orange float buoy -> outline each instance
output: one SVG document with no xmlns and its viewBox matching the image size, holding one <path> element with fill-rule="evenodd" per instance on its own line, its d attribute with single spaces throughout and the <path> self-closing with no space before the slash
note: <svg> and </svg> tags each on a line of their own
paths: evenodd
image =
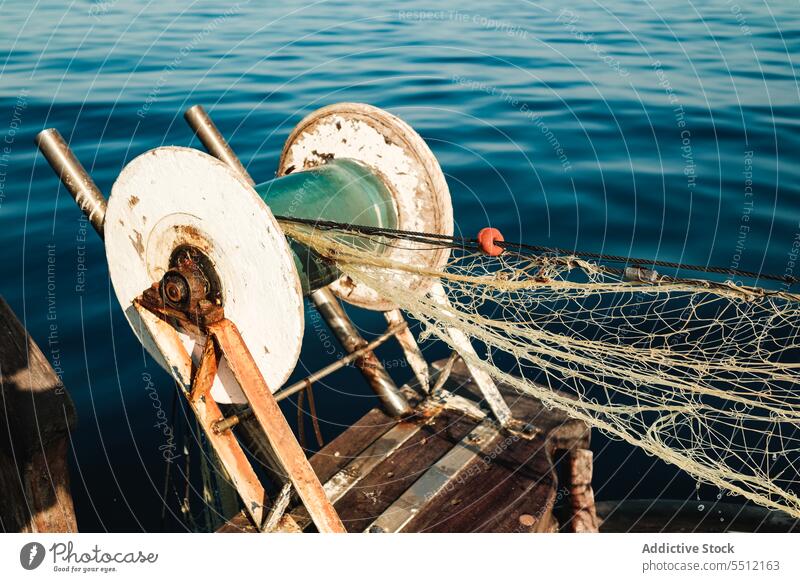
<svg viewBox="0 0 800 582">
<path fill-rule="evenodd" d="M 504 237 L 498 229 L 490 227 L 485 227 L 479 231 L 477 238 L 479 247 L 482 252 L 489 256 L 498 256 L 503 253 L 504 249 L 496 244 L 494 243 L 504 241 Z"/>
</svg>

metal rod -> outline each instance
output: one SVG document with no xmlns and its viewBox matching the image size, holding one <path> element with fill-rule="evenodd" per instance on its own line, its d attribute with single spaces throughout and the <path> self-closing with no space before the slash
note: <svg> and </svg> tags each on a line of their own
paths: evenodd
<svg viewBox="0 0 800 582">
<path fill-rule="evenodd" d="M 275 398 L 279 401 L 284 399 L 340 369 L 346 366 L 369 353 L 384 343 L 390 338 L 407 327 L 405 323 L 393 326 L 385 331 L 386 332 L 371 342 L 311 374 L 306 378 L 287 387 L 275 394 Z"/>
<path fill-rule="evenodd" d="M 210 154 L 225 163 L 245 178 L 251 186 L 255 186 L 255 182 L 225 139 L 208 115 L 202 106 L 198 104 L 191 107 L 184 112 L 184 118 Z"/>
<path fill-rule="evenodd" d="M 406 359 L 411 367 L 416 377 L 422 391 L 427 394 L 430 390 L 430 376 L 428 364 L 413 334 L 407 325 L 403 330 L 397 333 L 396 337 L 405 355 Z M 400 309 L 394 309 L 383 313 L 390 326 L 406 321 Z"/>
<path fill-rule="evenodd" d="M 451 353 L 444 367 L 439 372 L 431 393 L 435 396 L 441 390 L 449 378 L 455 362 L 459 357 L 458 353 L 454 349 Z"/>
<path fill-rule="evenodd" d="M 479 358 L 467 335 L 460 329 L 448 326 L 447 331 L 452 341 L 452 345 L 462 358 L 474 381 L 499 423 L 508 429 L 517 424 L 509 407 L 493 379 L 486 371 L 471 363 L 469 356 L 475 359 Z M 449 313 L 450 305 L 447 295 L 440 281 L 433 285 L 430 294 L 431 298 L 442 307 L 444 313 Z"/>
<path fill-rule="evenodd" d="M 95 183 L 78 160 L 59 132 L 53 128 L 42 130 L 36 137 L 35 143 L 87 218 L 102 239 L 104 235 L 103 225 L 107 206 L 107 201 Z"/>
<path fill-rule="evenodd" d="M 392 416 L 401 416 L 411 413 L 411 408 L 409 402 L 401 393 L 383 366 L 373 352 L 369 351 L 364 354 L 357 360 L 356 364 L 380 400 L 385 410 Z M 310 298 L 325 320 L 333 333 L 348 352 L 354 352 L 368 345 L 367 341 L 361 337 L 358 331 L 331 290 L 327 287 L 312 292 Z"/>
<path fill-rule="evenodd" d="M 279 402 L 283 400 L 349 364 L 380 346 L 393 336 L 407 329 L 407 322 L 403 322 L 388 328 L 385 333 L 363 347 L 320 369 L 301 380 L 275 393 L 274 398 Z M 246 408 L 238 413 L 225 418 L 214 424 L 214 430 L 220 432 L 230 429 L 253 415 L 251 408 Z"/>
<path fill-rule="evenodd" d="M 255 183 L 206 112 L 199 104 L 188 109 L 183 116 L 197 135 L 210 154 L 219 159 L 246 178 L 253 186 Z M 331 291 L 327 287 L 312 292 L 310 297 L 324 319 L 345 349 L 349 352 L 353 352 L 367 345 L 367 341 L 360 335 Z M 411 407 L 373 353 L 365 353 L 356 362 L 363 375 L 382 403 L 387 413 L 393 416 L 401 416 L 411 412 Z"/>
</svg>

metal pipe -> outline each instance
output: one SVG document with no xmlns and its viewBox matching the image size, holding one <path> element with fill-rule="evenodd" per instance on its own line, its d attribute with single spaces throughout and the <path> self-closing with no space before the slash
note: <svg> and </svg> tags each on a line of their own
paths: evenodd
<svg viewBox="0 0 800 582">
<path fill-rule="evenodd" d="M 363 347 L 320 369 L 301 380 L 277 392 L 272 396 L 279 402 L 346 366 L 380 346 L 393 336 L 407 329 L 407 323 L 403 322 L 389 328 L 380 336 Z M 253 414 L 252 410 L 248 407 L 233 415 L 227 417 L 215 423 L 213 427 L 214 431 L 219 433 L 234 427 L 244 420 L 250 418 Z"/>
<path fill-rule="evenodd" d="M 400 325 L 392 326 L 383 334 L 374 340 L 334 362 L 316 371 L 304 379 L 293 384 L 287 387 L 275 394 L 276 400 L 280 401 L 308 386 L 326 377 L 332 373 L 346 366 L 372 351 L 384 343 L 390 338 L 406 328 L 405 321 Z"/>
<path fill-rule="evenodd" d="M 452 351 L 444 367 L 439 372 L 435 383 L 431 392 L 434 396 L 437 396 L 439 392 L 444 386 L 451 374 L 455 362 L 459 356 L 457 351 Z"/>
<path fill-rule="evenodd" d="M 399 390 L 381 363 L 372 351 L 368 351 L 356 361 L 357 365 L 388 413 L 393 416 L 401 416 L 412 412 L 408 401 Z M 346 314 L 343 308 L 331 290 L 327 287 L 314 291 L 310 296 L 312 301 L 328 324 L 331 330 L 345 349 L 352 353 L 368 345 Z"/>
<path fill-rule="evenodd" d="M 372 389 L 380 399 L 387 413 L 393 416 L 402 416 L 411 412 L 411 406 L 373 353 L 369 352 L 356 359 L 356 363 Z M 310 297 L 324 319 L 345 349 L 351 354 L 369 344 L 359 333 L 331 291 L 327 287 L 311 292 Z M 198 136 L 210 154 L 224 162 L 243 176 L 254 186 L 255 183 L 206 112 L 199 104 L 188 109 L 183 116 Z"/>
<path fill-rule="evenodd" d="M 102 239 L 104 235 L 103 225 L 107 206 L 107 201 L 95 183 L 78 160 L 59 132 L 53 128 L 42 130 L 35 138 L 35 143 L 87 218 Z"/>
<path fill-rule="evenodd" d="M 190 107 L 184 114 L 184 118 L 210 154 L 225 163 L 245 178 L 250 185 L 254 186 L 255 182 L 225 139 L 208 115 L 200 104 Z"/>
<path fill-rule="evenodd" d="M 480 359 L 471 343 L 470 339 L 462 329 L 448 326 L 447 331 L 455 349 L 462 358 L 474 381 L 499 423 L 506 428 L 512 428 L 517 424 L 509 407 L 494 380 L 486 371 L 471 363 L 469 359 Z M 440 281 L 436 282 L 430 292 L 430 297 L 440 305 L 445 314 L 449 314 L 450 304 L 445 290 Z"/>
<path fill-rule="evenodd" d="M 423 354 L 410 329 L 406 325 L 404 329 L 397 333 L 396 337 L 405 355 L 406 359 L 411 367 L 416 377 L 422 391 L 427 394 L 430 390 L 430 376 L 428 363 L 425 359 Z M 394 309 L 383 313 L 390 326 L 396 325 L 406 321 L 400 309 Z"/>
</svg>

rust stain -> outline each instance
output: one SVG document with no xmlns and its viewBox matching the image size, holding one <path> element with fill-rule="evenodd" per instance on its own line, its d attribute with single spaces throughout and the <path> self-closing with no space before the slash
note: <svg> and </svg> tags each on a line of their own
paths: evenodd
<svg viewBox="0 0 800 582">
<path fill-rule="evenodd" d="M 137 231 L 134 231 L 132 236 L 129 237 L 135 249 L 140 256 L 144 256 L 144 250 L 141 233 Z"/>
<path fill-rule="evenodd" d="M 188 244 L 196 247 L 202 251 L 208 253 L 212 248 L 203 234 L 196 227 L 188 225 L 177 225 L 173 228 L 179 236 L 180 244 Z"/>
<path fill-rule="evenodd" d="M 188 236 L 192 238 L 201 238 L 200 232 L 193 226 L 187 225 L 176 225 L 175 230 L 180 233 Z"/>
<path fill-rule="evenodd" d="M 315 156 L 321 159 L 322 161 L 326 162 L 330 160 L 335 158 L 335 154 L 328 152 L 320 152 L 315 149 L 311 153 Z"/>
<path fill-rule="evenodd" d="M 348 276 L 344 276 L 340 281 L 340 285 L 342 288 L 342 292 L 347 291 L 346 296 L 350 296 L 354 292 L 356 288 L 356 283 Z"/>
</svg>

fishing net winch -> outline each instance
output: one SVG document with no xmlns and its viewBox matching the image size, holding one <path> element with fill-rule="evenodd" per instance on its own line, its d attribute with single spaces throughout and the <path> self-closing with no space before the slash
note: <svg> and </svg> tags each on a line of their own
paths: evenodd
<svg viewBox="0 0 800 582">
<path fill-rule="evenodd" d="M 107 202 L 56 130 L 46 130 L 37 137 L 38 145 L 104 241 L 111 282 L 128 322 L 149 353 L 176 379 L 256 524 L 265 524 L 264 490 L 231 431 L 239 417 L 226 418 L 220 406 L 232 405 L 258 421 L 277 458 L 321 531 L 343 531 L 340 522 L 280 411 L 276 399 L 306 386 L 282 387 L 298 363 L 304 328 L 303 295 L 309 296 L 349 353 L 340 365 L 355 361 L 390 415 L 408 414 L 410 405 L 371 351 L 390 337 L 397 337 L 423 390 L 430 389 L 428 366 L 394 300 L 341 272 L 336 263 L 297 239 L 288 238 L 275 216 L 313 221 L 357 224 L 368 227 L 453 235 L 453 216 L 448 187 L 436 159 L 420 136 L 399 118 L 369 105 L 345 103 L 322 108 L 303 119 L 287 138 L 275 178 L 256 184 L 200 106 L 189 109 L 185 117 L 212 156 L 192 148 L 167 146 L 148 151 L 127 164 L 115 182 Z M 426 271 L 444 268 L 451 251 L 445 246 L 435 249 L 419 244 L 386 245 L 365 240 L 355 246 L 384 260 Z M 363 339 L 338 303 L 338 298 L 361 308 L 384 312 L 390 330 L 372 343 Z M 437 295 L 445 306 L 447 297 L 433 279 L 401 270 L 390 276 L 397 285 L 416 295 Z M 477 370 L 477 379 L 500 423 L 512 427 L 512 417 L 490 377 Z M 468 337 L 453 329 L 458 349 L 474 355 Z"/>
<path fill-rule="evenodd" d="M 303 331 L 303 295 L 307 294 L 349 354 L 332 367 L 355 362 L 389 414 L 400 418 L 414 410 L 372 351 L 391 336 L 398 340 L 420 388 L 430 397 L 439 391 L 448 366 L 433 377 L 403 314 L 416 319 L 424 335 L 445 343 L 463 361 L 486 407 L 502 429 L 527 437 L 533 430 L 513 419 L 497 383 L 674 465 L 701 481 L 769 508 L 800 517 L 800 401 L 797 378 L 800 355 L 800 295 L 791 292 L 792 279 L 738 270 L 506 242 L 496 229 L 483 229 L 476 239 L 455 238 L 449 193 L 438 163 L 420 137 L 398 118 L 367 105 L 339 104 L 311 113 L 289 136 L 274 180 L 256 185 L 200 107 L 192 107 L 185 116 L 212 157 L 194 149 L 165 147 L 141 155 L 124 168 L 107 203 L 53 131 L 39 135 L 40 146 L 98 232 L 105 235 L 109 269 L 116 294 L 133 328 L 149 351 L 178 379 L 227 468 L 236 469 L 239 458 L 225 441 L 240 415 L 221 417 L 215 403 L 247 404 L 266 432 L 288 430 L 274 402 L 311 385 L 310 378 L 279 390 L 297 362 Z M 363 339 L 338 301 L 383 312 L 390 328 L 372 343 Z M 303 499 L 321 528 L 337 529 L 318 487 L 311 486 Z M 303 475 L 305 458 L 290 446 L 284 459 Z M 208 390 L 209 400 L 192 399 L 197 381 Z M 247 490 L 245 478 L 239 494 L 253 502 L 261 490 Z M 762 280 L 783 285 L 776 290 L 757 286 Z M 756 280 L 753 287 L 735 282 L 731 277 Z"/>
</svg>

